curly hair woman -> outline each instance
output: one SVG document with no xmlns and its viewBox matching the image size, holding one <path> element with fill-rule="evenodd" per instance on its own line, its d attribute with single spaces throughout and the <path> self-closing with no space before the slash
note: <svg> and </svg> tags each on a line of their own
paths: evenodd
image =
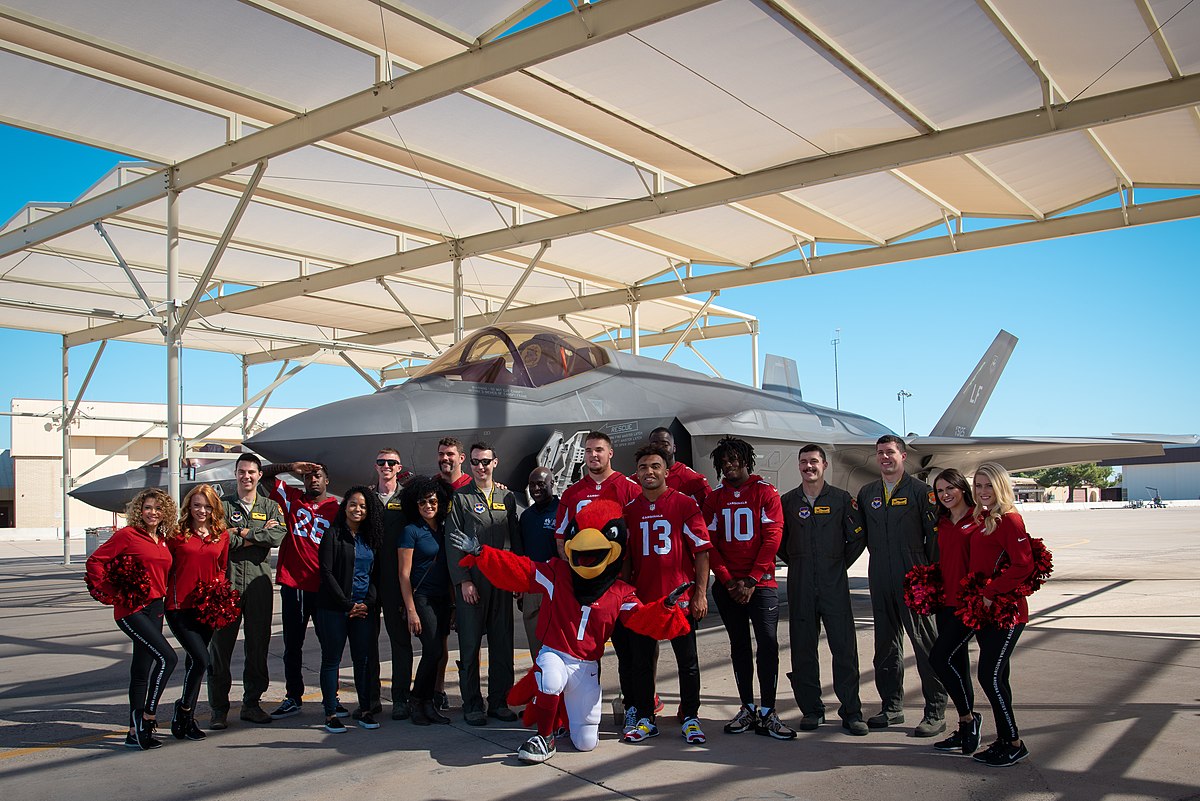
<svg viewBox="0 0 1200 801">
<path fill-rule="evenodd" d="M 356 721 L 363 729 L 378 729 L 379 725 L 369 711 L 368 664 L 372 654 L 371 639 L 375 635 L 370 609 L 376 604 L 380 564 L 379 551 L 383 541 L 383 510 L 376 493 L 366 486 L 354 486 L 346 492 L 332 527 L 324 534 L 319 550 L 319 567 L 321 578 L 316 616 L 321 645 L 320 683 L 326 719 L 325 728 L 332 733 L 344 733 L 346 728 L 336 713 L 339 666 L 349 639 L 355 685 L 362 716 Z"/>
<path fill-rule="evenodd" d="M 148 750 L 162 746 L 154 735 L 158 703 L 177 662 L 177 655 L 163 635 L 164 600 L 172 557 L 166 541 L 176 529 L 176 504 L 167 493 L 157 488 L 147 488 L 135 495 L 126 508 L 127 526 L 118 530 L 86 560 L 86 573 L 89 586 L 112 603 L 117 627 L 133 641 L 129 693 L 129 731 L 125 743 L 127 747 Z M 108 568 L 115 558 L 129 556 L 128 562 L 142 577 L 140 582 L 147 591 L 145 600 L 133 604 L 128 593 L 113 584 Z"/>
<path fill-rule="evenodd" d="M 194 711 L 201 685 L 209 666 L 209 647 L 213 634 L 213 627 L 201 622 L 196 589 L 203 583 L 224 580 L 229 557 L 229 539 L 222 503 L 215 490 L 209 484 L 199 484 L 188 492 L 182 503 L 182 512 L 177 530 L 166 539 L 173 559 L 166 596 L 166 621 L 173 635 L 186 653 L 182 697 L 175 702 L 170 731 L 176 739 L 203 740 L 206 736 L 195 721 Z"/>
</svg>

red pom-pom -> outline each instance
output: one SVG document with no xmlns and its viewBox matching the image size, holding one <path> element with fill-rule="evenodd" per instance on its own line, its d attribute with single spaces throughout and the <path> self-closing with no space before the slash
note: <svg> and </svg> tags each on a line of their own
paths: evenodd
<svg viewBox="0 0 1200 801">
<path fill-rule="evenodd" d="M 240 594 L 224 577 L 212 580 L 199 582 L 190 597 L 198 611 L 198 621 L 216 630 L 227 626 L 236 621 L 241 612 L 240 607 Z"/>
<path fill-rule="evenodd" d="M 944 593 L 943 582 L 939 565 L 933 565 L 915 565 L 906 573 L 904 581 L 904 603 L 916 614 L 930 616 L 944 603 Z"/>
<path fill-rule="evenodd" d="M 106 562 L 103 581 L 98 586 L 87 581 L 89 593 L 97 600 L 107 605 L 119 605 L 135 609 L 144 608 L 150 599 L 151 581 L 148 572 L 142 562 L 131 554 L 123 553 Z"/>
<path fill-rule="evenodd" d="M 1052 555 L 1042 539 L 1031 537 L 1030 541 L 1033 564 L 1033 571 L 1029 577 L 1016 591 L 1019 595 L 1028 596 L 1037 591 L 1049 578 L 1053 570 Z"/>
<path fill-rule="evenodd" d="M 989 606 L 984 603 L 983 591 L 992 581 L 981 572 L 974 572 L 962 579 L 959 595 L 960 606 L 954 612 L 967 628 L 977 630 L 985 625 L 990 625 L 1000 628 L 1013 628 L 1018 624 L 1020 616 L 1019 594 L 1015 592 L 996 595 Z"/>
</svg>

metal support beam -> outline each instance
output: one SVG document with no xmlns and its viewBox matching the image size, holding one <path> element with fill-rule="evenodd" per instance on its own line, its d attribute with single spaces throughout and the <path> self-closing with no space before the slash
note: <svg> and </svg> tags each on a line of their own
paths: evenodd
<svg viewBox="0 0 1200 801">
<path fill-rule="evenodd" d="M 244 403 L 228 412 L 201 432 L 191 439 L 198 442 L 219 429 L 236 416 L 242 412 L 243 408 L 249 407 L 260 399 L 270 395 L 275 389 L 298 373 L 314 361 L 319 353 L 314 355 L 299 363 L 285 374 L 280 375 L 276 380 L 250 398 Z"/>
<path fill-rule="evenodd" d="M 253 430 L 257 423 L 270 398 L 270 393 L 264 396 L 248 426 L 248 430 Z M 276 380 L 282 377 L 290 364 L 290 360 L 284 360 L 279 369 L 276 376 Z M 252 405 L 248 397 L 243 401 L 243 405 L 247 408 Z"/>
<path fill-rule="evenodd" d="M 82 400 L 107 345 L 108 341 L 102 341 L 93 358 L 82 384 L 76 394 L 76 398 L 69 411 L 66 412 L 61 424 L 63 428 L 69 426 L 73 420 L 80 403 Z"/>
<path fill-rule="evenodd" d="M 758 366 L 759 358 L 759 331 L 758 320 L 752 322 L 751 343 L 752 369 L 751 367 L 752 386 L 757 389 L 761 389 L 762 385 L 761 377 Z"/>
<path fill-rule="evenodd" d="M 167 362 L 167 458 L 168 492 L 177 504 L 180 500 L 180 476 L 183 448 L 181 418 L 182 405 L 180 375 L 181 330 L 179 324 L 179 192 L 170 190 L 167 194 L 166 266 L 167 270 L 166 348 Z"/>
<path fill-rule="evenodd" d="M 685 343 L 745 335 L 751 332 L 748 321 L 707 326 L 691 329 L 685 338 Z M 642 348 L 673 344 L 679 337 L 678 330 L 649 334 L 641 334 L 639 338 Z M 616 350 L 626 350 L 632 347 L 632 337 L 618 337 L 607 341 L 599 341 L 594 344 Z"/>
<path fill-rule="evenodd" d="M 71 484 L 70 424 L 64 424 L 61 429 L 62 464 L 61 474 L 62 484 L 61 488 L 63 555 L 63 564 L 68 567 L 71 563 L 71 544 L 69 507 L 70 499 L 68 494 Z M 64 335 L 62 349 L 62 401 L 65 416 L 69 397 L 69 348 Z"/>
<path fill-rule="evenodd" d="M 465 258 L 546 240 L 553 240 L 787 191 L 1042 138 L 1054 134 L 1042 109 L 1033 110 L 811 159 L 802 160 L 668 192 L 649 198 L 643 197 L 456 239 L 456 257 Z M 233 313 L 259 305 L 447 262 L 445 245 L 440 243 L 242 292 L 201 304 L 198 313 L 220 310 Z M 1123 120 L 1132 119 L 1200 103 L 1200 74 L 1078 100 L 1057 112 L 1058 133 Z M 143 331 L 145 327 L 124 321 L 70 334 L 71 345 Z M 354 337 L 350 341 L 375 344 L 400 340 L 388 331 Z M 297 349 L 281 355 L 296 358 L 312 351 Z M 690 288 L 697 279 L 682 279 Z M 680 287 L 671 296 L 686 294 Z M 605 0 L 597 9 L 615 1 Z"/>
<path fill-rule="evenodd" d="M 692 342 L 686 342 L 685 346 L 694 353 L 707 368 L 718 378 L 725 378 L 716 367 L 704 357 L 704 356 L 695 346 Z"/>
<path fill-rule="evenodd" d="M 422 337 L 433 349 L 435 354 L 439 354 L 443 351 L 434 340 L 427 334 L 422 326 L 415 316 L 407 307 L 396 292 L 392 288 L 385 278 L 382 277 L 376 280 L 392 298 L 396 303 L 404 314 L 408 317 L 413 326 Z"/>
<path fill-rule="evenodd" d="M 714 3 L 717 0 L 609 0 L 579 7 L 575 12 L 465 51 L 391 81 L 384 82 L 278 124 L 227 143 L 0 236 L 0 257 L 78 229 L 114 214 L 162 198 L 168 190 L 178 191 L 246 167 L 265 158 L 288 152 L 486 82 L 493 79 Z"/>
<path fill-rule="evenodd" d="M 114 257 L 143 303 L 148 314 L 155 314 L 155 305 L 151 300 L 138 280 L 130 267 L 109 235 L 102 223 L 96 222 L 93 227 L 108 246 Z"/>
<path fill-rule="evenodd" d="M 677 348 L 685 341 L 688 333 L 715 299 L 719 296 L 720 290 L 714 290 L 687 324 L 677 340 L 663 357 L 661 361 L 668 361 Z"/>
<path fill-rule="evenodd" d="M 370 384 L 375 391 L 379 391 L 383 386 L 360 366 L 352 360 L 350 356 L 343 352 L 338 352 L 339 357 L 366 381 Z"/>
<path fill-rule="evenodd" d="M 640 305 L 637 301 L 629 304 L 630 312 L 630 338 L 631 346 L 630 350 L 633 355 L 640 355 L 641 346 L 640 327 Z"/>
<path fill-rule="evenodd" d="M 464 335 L 462 259 L 460 255 L 455 255 L 453 262 L 453 296 L 452 300 L 453 308 L 452 312 L 453 318 L 453 335 L 455 344 L 461 341 Z"/>
<path fill-rule="evenodd" d="M 177 323 L 177 335 L 181 336 L 195 312 L 196 305 L 202 297 L 244 214 L 267 167 L 267 160 L 262 160 L 257 163 L 254 173 L 246 186 L 215 247 L 204 270 L 199 277 L 190 299 L 184 307 Z"/>
<path fill-rule="evenodd" d="M 492 319 L 492 325 L 497 325 L 529 277 L 544 254 L 551 244 L 550 240 L 545 240 L 540 243 L 538 251 L 531 260 L 514 286 Z"/>
<path fill-rule="evenodd" d="M 241 365 L 242 391 L 242 422 L 241 427 L 243 440 L 249 438 L 249 420 L 248 407 L 249 387 L 248 364 L 244 356 L 239 358 Z"/>
</svg>

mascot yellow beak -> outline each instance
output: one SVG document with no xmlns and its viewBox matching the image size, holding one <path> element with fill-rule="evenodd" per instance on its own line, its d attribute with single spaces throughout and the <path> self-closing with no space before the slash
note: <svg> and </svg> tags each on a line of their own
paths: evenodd
<svg viewBox="0 0 1200 801">
<path fill-rule="evenodd" d="M 609 539 L 597 528 L 587 528 L 579 531 L 564 543 L 564 548 L 570 568 L 583 579 L 591 579 L 600 576 L 608 566 L 621 558 L 622 549 L 619 543 Z"/>
</svg>

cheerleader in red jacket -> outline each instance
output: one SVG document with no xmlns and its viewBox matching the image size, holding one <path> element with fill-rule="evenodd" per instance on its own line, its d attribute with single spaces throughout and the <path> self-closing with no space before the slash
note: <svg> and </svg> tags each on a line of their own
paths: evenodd
<svg viewBox="0 0 1200 801">
<path fill-rule="evenodd" d="M 690 624 L 675 603 L 693 584 L 683 584 L 657 603 L 641 604 L 633 587 L 618 578 L 627 539 L 621 505 L 603 498 L 585 505 L 570 522 L 563 542 L 567 559 L 552 558 L 543 564 L 499 549 L 482 546 L 476 538 L 452 530 L 446 537 L 452 545 L 467 554 L 461 561 L 464 566 L 476 566 L 499 590 L 544 594 L 536 635 L 543 644 L 531 673 L 537 688 L 532 690 L 528 675 L 510 692 L 509 703 L 525 702 L 517 697 L 525 688 L 533 691 L 524 715 L 526 725 L 536 724 L 538 733 L 521 746 L 516 755 L 522 762 L 541 763 L 555 755 L 555 732 L 563 722 L 561 706 L 565 708 L 572 742 L 579 751 L 590 751 L 597 746 L 602 697 L 598 670 L 605 644 L 618 620 L 632 630 L 664 641 L 688 632 Z"/>
<path fill-rule="evenodd" d="M 1030 541 L 1022 518 L 1014 509 L 1015 496 L 1007 471 L 997 463 L 985 463 L 976 470 L 973 483 L 976 506 L 974 516 L 979 526 L 970 538 L 968 571 L 992 577 L 982 591 L 985 606 L 990 607 L 996 595 L 1012 593 L 1032 575 L 1034 566 Z M 1010 679 L 1010 661 L 1013 650 L 1028 620 L 1028 605 L 1025 596 L 1018 596 L 1018 608 L 1014 626 L 1005 627 L 990 623 L 984 625 L 975 633 L 980 650 L 978 673 L 980 683 L 992 706 L 998 738 L 986 751 L 973 755 L 976 761 L 995 767 L 1011 766 L 1028 755 L 1028 750 L 1020 737 L 1013 712 Z"/>
<path fill-rule="evenodd" d="M 92 594 L 113 605 L 117 627 L 133 641 L 129 692 L 130 728 L 124 745 L 144 750 L 160 747 L 162 743 L 154 737 L 157 707 L 167 682 L 177 663 L 177 656 L 162 633 L 167 576 L 173 561 L 166 541 L 176 528 L 176 505 L 167 493 L 157 488 L 149 488 L 138 493 L 129 504 L 125 514 L 128 525 L 118 530 L 88 558 L 86 565 L 87 582 Z M 119 556 L 120 573 L 139 586 L 131 588 L 126 581 L 116 581 L 117 570 L 107 569 Z"/>
<path fill-rule="evenodd" d="M 222 503 L 213 488 L 207 484 L 200 484 L 187 493 L 182 504 L 183 511 L 177 531 L 166 539 L 173 559 L 166 596 L 166 619 L 171 631 L 186 653 L 182 697 L 175 702 L 170 731 L 176 739 L 203 740 L 206 736 L 195 721 L 195 706 L 209 663 L 209 644 L 213 635 L 213 627 L 201 622 L 197 587 L 203 583 L 225 580 L 229 549 L 229 541 Z"/>
<path fill-rule="evenodd" d="M 950 737 L 935 744 L 935 750 L 971 755 L 978 748 L 981 731 L 981 716 L 974 711 L 974 695 L 967 647 L 976 632 L 964 624 L 955 613 L 959 605 L 958 593 L 961 580 L 968 574 L 969 544 L 979 525 L 974 516 L 975 502 L 969 482 L 960 471 L 951 468 L 941 472 L 933 482 L 940 514 L 936 528 L 939 554 L 938 568 L 942 579 L 943 601 L 937 612 L 937 639 L 930 651 L 930 663 L 956 707 L 959 717 L 957 729 Z"/>
</svg>

